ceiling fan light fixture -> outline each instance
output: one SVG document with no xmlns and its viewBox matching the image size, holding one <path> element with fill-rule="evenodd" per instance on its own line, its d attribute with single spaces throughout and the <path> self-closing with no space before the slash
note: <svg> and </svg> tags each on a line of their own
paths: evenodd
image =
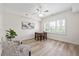
<svg viewBox="0 0 79 59">
<path fill-rule="evenodd" d="M 39 16 L 39 17 L 43 17 L 44 15 L 40 13 Z"/>
</svg>

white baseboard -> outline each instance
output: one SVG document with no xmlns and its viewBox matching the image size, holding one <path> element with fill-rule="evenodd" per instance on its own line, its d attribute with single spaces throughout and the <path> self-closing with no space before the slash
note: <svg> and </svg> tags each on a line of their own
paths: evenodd
<svg viewBox="0 0 79 59">
<path fill-rule="evenodd" d="M 69 43 L 77 45 L 79 45 L 79 42 L 75 42 L 75 41 L 68 40 L 61 38 L 47 38 L 50 39 L 56 40 Z"/>
</svg>

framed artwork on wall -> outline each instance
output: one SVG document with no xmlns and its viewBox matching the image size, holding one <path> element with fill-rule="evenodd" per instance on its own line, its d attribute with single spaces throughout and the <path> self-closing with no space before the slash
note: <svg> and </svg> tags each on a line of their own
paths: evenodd
<svg viewBox="0 0 79 59">
<path fill-rule="evenodd" d="M 31 22 L 23 22 L 22 20 L 21 24 L 21 28 L 24 29 L 34 29 L 35 27 L 35 23 Z"/>
</svg>

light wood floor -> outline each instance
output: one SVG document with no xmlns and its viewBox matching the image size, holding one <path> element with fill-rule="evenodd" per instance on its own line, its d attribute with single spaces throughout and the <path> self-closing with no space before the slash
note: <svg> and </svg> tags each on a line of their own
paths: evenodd
<svg viewBox="0 0 79 59">
<path fill-rule="evenodd" d="M 33 56 L 79 56 L 79 45 L 76 45 L 63 42 L 50 39 L 43 41 L 37 41 L 33 39 L 29 39 L 31 40 L 27 40 L 23 41 L 23 44 L 26 44 L 31 46 L 32 57 Z"/>
</svg>

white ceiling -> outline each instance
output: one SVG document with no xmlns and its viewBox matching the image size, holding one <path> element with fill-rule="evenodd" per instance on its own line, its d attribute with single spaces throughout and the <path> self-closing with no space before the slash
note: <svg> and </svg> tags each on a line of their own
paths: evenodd
<svg viewBox="0 0 79 59">
<path fill-rule="evenodd" d="M 6 10 L 10 10 L 15 12 L 20 13 L 20 14 L 25 16 L 25 14 L 32 14 L 33 16 L 33 14 L 38 7 L 39 5 L 39 3 L 4 3 L 3 5 L 5 9 Z M 46 12 L 43 17 L 53 14 L 54 14 L 67 10 L 72 8 L 72 6 L 73 6 L 73 10 L 77 9 L 75 8 L 74 7 L 79 6 L 79 4 L 75 5 L 77 4 L 65 3 L 42 3 L 40 4 L 42 7 L 43 12 L 44 10 L 48 10 L 50 12 Z M 77 8 L 79 11 L 78 7 Z"/>
</svg>

